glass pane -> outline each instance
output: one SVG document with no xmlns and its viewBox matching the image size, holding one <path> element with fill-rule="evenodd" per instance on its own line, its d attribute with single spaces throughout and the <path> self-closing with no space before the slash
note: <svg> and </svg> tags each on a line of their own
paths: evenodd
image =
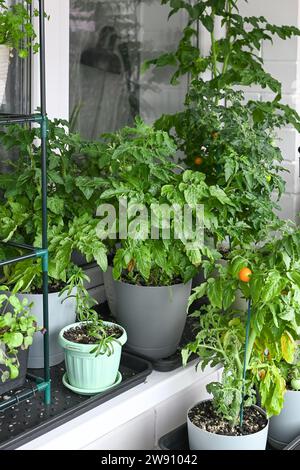
<svg viewBox="0 0 300 470">
<path fill-rule="evenodd" d="M 10 60 L 4 98 L 1 108 L 1 112 L 6 113 L 15 113 L 20 114 L 29 112 L 30 104 L 30 98 L 29 93 L 26 93 L 28 79 L 26 71 L 26 61 L 20 59 L 16 57 L 12 57 Z"/>
<path fill-rule="evenodd" d="M 3 96 L 0 97 L 0 113 L 15 114 L 25 114 L 30 112 L 30 105 L 31 101 L 30 90 L 30 59 L 20 59 L 16 53 L 7 54 L 8 65 L 7 74 L 2 72 L 5 67 L 5 58 L 3 63 L 0 57 L 0 65 L 2 74 L 1 78 L 5 80 L 3 84 L 4 90 Z M 9 158 L 17 158 L 18 154 L 17 148 L 8 152 L 0 145 L 0 173 L 7 172 L 7 167 L 5 161 Z"/>
<path fill-rule="evenodd" d="M 1 64 L 2 78 L 5 68 L 6 60 L 9 60 L 7 75 L 7 77 L 5 72 L 3 77 L 7 79 L 4 85 L 5 89 L 3 98 L 0 102 L 0 112 L 5 113 L 14 113 L 18 114 L 27 113 L 30 111 L 30 86 L 29 73 L 30 67 L 29 60 L 20 59 L 15 51 L 11 51 L 10 55 L 7 54 L 7 59 L 5 58 L 1 60 Z M 8 3 L 16 3 L 19 1 L 13 0 Z"/>
<path fill-rule="evenodd" d="M 134 117 L 139 111 L 138 95 L 140 62 L 139 55 L 139 27 L 138 20 L 139 0 L 70 0 L 70 115 L 73 128 L 77 129 L 85 138 L 95 138 L 104 132 L 110 132 L 133 122 Z"/>
<path fill-rule="evenodd" d="M 140 73 L 141 65 L 146 59 L 152 58 L 168 51 L 173 51 L 181 37 L 186 18 L 184 14 L 173 15 L 168 22 L 169 6 L 162 6 L 160 0 L 71 0 L 70 5 L 70 116 L 73 128 L 79 131 L 85 138 L 97 138 L 101 133 L 114 131 L 126 124 L 132 124 L 134 117 L 139 113 L 147 122 L 151 122 L 164 113 L 171 113 L 179 111 L 183 104 L 187 84 L 183 79 L 178 87 L 170 86 L 170 78 L 173 70 L 166 68 L 150 71 L 143 75 Z"/>
<path fill-rule="evenodd" d="M 160 56 L 162 54 L 176 50 L 177 45 L 182 36 L 182 32 L 187 20 L 186 15 L 181 12 L 174 15 L 168 18 L 170 11 L 169 5 L 161 5 L 161 0 L 143 0 L 141 3 L 141 12 L 140 16 L 141 30 L 141 63 L 148 59 Z M 176 113 L 182 108 L 187 88 L 187 78 L 182 78 L 177 86 L 170 85 L 170 80 L 175 70 L 173 67 L 162 67 L 164 68 L 151 69 L 141 76 L 140 89 L 140 112 L 142 116 L 147 122 L 151 122 L 158 118 L 163 114 Z"/>
</svg>

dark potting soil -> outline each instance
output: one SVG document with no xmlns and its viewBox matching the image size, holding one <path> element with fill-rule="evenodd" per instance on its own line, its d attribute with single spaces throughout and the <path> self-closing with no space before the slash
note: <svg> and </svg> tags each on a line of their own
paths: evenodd
<svg viewBox="0 0 300 470">
<path fill-rule="evenodd" d="M 48 288 L 49 295 L 51 293 L 58 293 L 67 285 L 64 283 L 49 283 Z M 38 287 L 34 287 L 36 288 L 32 288 L 29 294 L 43 294 L 43 289 Z"/>
<path fill-rule="evenodd" d="M 180 278 L 174 278 L 170 284 L 169 285 L 151 282 L 151 279 L 150 281 L 146 283 L 144 279 L 140 276 L 134 279 L 129 278 L 127 274 L 123 273 L 121 276 L 121 281 L 128 284 L 145 287 L 166 287 L 184 283 L 182 282 L 184 281 Z"/>
<path fill-rule="evenodd" d="M 87 325 L 79 325 L 68 330 L 64 332 L 64 338 L 71 342 L 83 344 L 95 344 L 99 342 L 99 338 L 95 338 L 88 335 Z M 122 331 L 118 327 L 112 326 L 104 328 L 108 336 L 113 336 L 117 339 L 122 336 Z"/>
<path fill-rule="evenodd" d="M 267 425 L 267 418 L 257 409 L 253 407 L 246 407 L 244 410 L 243 428 L 241 430 L 240 426 L 231 427 L 229 422 L 226 421 L 216 414 L 211 401 L 206 401 L 197 405 L 192 409 L 190 411 L 188 415 L 193 424 L 204 430 L 211 433 L 230 436 L 239 436 L 252 434 L 260 431 Z"/>
</svg>

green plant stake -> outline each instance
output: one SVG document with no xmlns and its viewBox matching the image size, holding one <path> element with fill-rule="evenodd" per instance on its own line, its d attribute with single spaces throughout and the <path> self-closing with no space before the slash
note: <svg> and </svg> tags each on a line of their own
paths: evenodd
<svg viewBox="0 0 300 470">
<path fill-rule="evenodd" d="M 249 337 L 251 318 L 251 299 L 249 299 L 248 304 L 246 331 L 246 333 L 245 350 L 244 355 L 243 374 L 242 389 L 242 395 L 240 413 L 240 424 L 241 430 L 243 425 L 244 405 L 245 385 L 246 376 L 247 362 L 247 350 L 249 341 Z"/>
</svg>

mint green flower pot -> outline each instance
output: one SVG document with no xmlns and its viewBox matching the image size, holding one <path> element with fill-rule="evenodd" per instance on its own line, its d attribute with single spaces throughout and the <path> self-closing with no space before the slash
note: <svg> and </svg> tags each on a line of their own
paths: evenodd
<svg viewBox="0 0 300 470">
<path fill-rule="evenodd" d="M 117 326 L 123 333 L 119 339 L 113 342 L 113 353 L 109 356 L 105 353 L 97 356 L 93 353 L 89 352 L 95 348 L 95 345 L 91 345 L 75 343 L 64 338 L 64 332 L 79 325 L 79 323 L 73 323 L 62 329 L 59 334 L 59 344 L 64 350 L 66 370 L 69 384 L 74 387 L 85 390 L 96 391 L 107 388 L 113 385 L 116 381 L 120 363 L 122 347 L 126 342 L 127 338 L 126 332 L 121 326 L 108 322 L 103 322 L 107 325 L 112 325 Z M 81 324 L 86 323 L 81 321 Z"/>
</svg>

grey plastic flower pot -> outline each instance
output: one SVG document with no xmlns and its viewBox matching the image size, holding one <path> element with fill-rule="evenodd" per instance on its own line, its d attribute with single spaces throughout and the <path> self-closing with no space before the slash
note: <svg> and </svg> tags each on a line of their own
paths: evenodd
<svg viewBox="0 0 300 470">
<path fill-rule="evenodd" d="M 111 313 L 115 318 L 116 316 L 116 302 L 117 302 L 116 298 L 115 283 L 113 277 L 112 271 L 112 267 L 108 265 L 107 271 L 103 273 L 103 277 L 105 290 L 106 298 Z"/>
<path fill-rule="evenodd" d="M 200 428 L 191 422 L 188 416 L 187 417 L 189 446 L 191 450 L 265 450 L 266 448 L 268 434 L 269 420 L 266 425 L 260 432 L 242 436 L 230 436 L 211 433 Z M 265 414 L 262 409 L 256 406 L 256 407 L 265 417 Z M 188 410 L 188 413 L 195 405 Z"/>
<path fill-rule="evenodd" d="M 283 408 L 281 412 L 278 416 L 273 416 L 270 420 L 269 441 L 272 447 L 279 449 L 283 448 L 300 434 L 300 391 L 290 391 L 288 390 L 285 395 Z"/>
<path fill-rule="evenodd" d="M 124 327 L 128 336 L 127 348 L 130 350 L 149 359 L 158 359 L 165 358 L 175 353 L 180 341 L 186 321 L 186 313 L 188 301 L 191 290 L 191 281 L 186 284 L 178 284 L 170 286 L 158 287 L 138 286 L 119 281 L 114 281 L 114 287 L 116 295 L 116 316 L 118 323 Z"/>
<path fill-rule="evenodd" d="M 64 353 L 62 348 L 58 343 L 58 335 L 63 327 L 75 322 L 76 318 L 76 299 L 72 297 L 65 299 L 66 295 L 59 297 L 59 293 L 49 293 L 49 336 L 50 358 L 50 367 L 58 364 L 64 360 Z M 34 334 L 34 341 L 29 351 L 28 368 L 44 368 L 43 349 L 43 336 L 40 331 Z M 41 328 L 43 325 L 43 305 L 42 307 L 43 297 L 41 294 L 17 294 L 21 301 L 26 297 L 30 303 L 33 303 L 32 314 L 37 317 L 37 323 Z M 74 289 L 71 295 L 76 295 L 76 290 Z"/>
</svg>

